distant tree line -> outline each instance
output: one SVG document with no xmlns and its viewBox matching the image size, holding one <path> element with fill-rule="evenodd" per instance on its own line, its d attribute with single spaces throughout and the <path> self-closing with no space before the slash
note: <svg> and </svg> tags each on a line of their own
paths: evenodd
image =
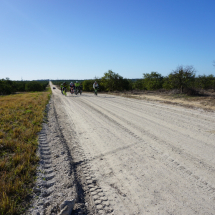
<svg viewBox="0 0 215 215">
<path fill-rule="evenodd" d="M 215 77 L 212 75 L 202 75 L 196 76 L 196 70 L 191 66 L 179 66 L 167 76 L 163 76 L 156 72 L 147 73 L 143 73 L 143 78 L 134 80 L 130 79 L 126 79 L 110 70 L 104 74 L 103 78 L 96 78 L 93 80 L 83 80 L 83 91 L 93 91 L 93 84 L 95 79 L 99 85 L 101 91 L 113 91 L 136 90 L 156 90 L 165 89 L 167 90 L 178 89 L 179 93 L 196 94 L 198 90 L 203 89 L 207 90 L 208 89 L 215 89 Z"/>
<path fill-rule="evenodd" d="M 138 80 L 138 86 L 136 82 L 135 84 L 135 89 L 146 90 L 154 90 L 165 89 L 169 90 L 172 89 L 177 89 L 182 93 L 192 94 L 196 94 L 198 90 L 204 89 L 206 90 L 211 89 L 215 89 L 215 78 L 212 74 L 207 76 L 206 75 L 202 75 L 196 76 L 196 72 L 194 68 L 191 66 L 180 66 L 176 68 L 178 69 L 172 71 L 169 75 L 165 77 L 160 74 L 156 72 L 154 72 L 143 74 L 143 79 Z"/>
<path fill-rule="evenodd" d="M 150 73 L 143 73 L 143 78 L 139 79 L 127 79 L 112 71 L 105 72 L 103 78 L 96 78 L 89 80 L 78 80 L 83 86 L 83 90 L 88 92 L 93 91 L 93 84 L 96 80 L 99 85 L 99 90 L 106 92 L 134 90 L 162 90 L 160 89 L 170 90 L 177 89 L 179 93 L 184 93 L 192 95 L 193 94 L 197 94 L 199 90 L 204 89 L 204 90 L 213 89 L 215 90 L 215 76 L 211 74 L 207 76 L 203 75 L 196 76 L 196 70 L 191 66 L 179 66 L 174 70 L 167 76 L 163 76 L 157 72 L 153 71 Z M 52 80 L 53 84 L 59 85 L 65 81 L 68 85 L 68 90 L 70 82 L 76 83 L 76 80 Z"/>
<path fill-rule="evenodd" d="M 48 81 L 13 81 L 8 78 L 4 79 L 0 79 L 0 95 L 8 95 L 15 92 L 21 92 L 38 91 L 44 91 L 48 84 Z"/>
</svg>

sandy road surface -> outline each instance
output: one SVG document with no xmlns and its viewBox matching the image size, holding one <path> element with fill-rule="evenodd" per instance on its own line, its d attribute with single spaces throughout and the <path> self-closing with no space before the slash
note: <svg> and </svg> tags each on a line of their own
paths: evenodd
<svg viewBox="0 0 215 215">
<path fill-rule="evenodd" d="M 207 112 L 142 100 L 138 100 L 103 94 L 95 95 L 88 93 L 76 96 L 68 93 L 67 97 L 63 96 L 58 89 L 53 90 L 53 100 L 57 112 L 61 113 L 61 117 L 66 121 L 60 125 L 65 129 L 64 136 L 71 135 L 70 129 L 76 132 L 70 143 L 78 145 L 79 151 L 71 151 L 71 155 L 78 157 L 80 166 L 83 165 L 83 172 L 89 185 L 89 194 L 94 200 L 93 204 L 97 207 L 97 213 L 107 213 L 111 212 L 117 215 L 128 214 L 215 214 L 215 113 Z M 93 182 L 100 188 L 96 190 L 92 187 Z M 110 212 L 105 212 L 105 207 L 109 208 Z M 81 164 L 84 159 L 85 163 Z"/>
</svg>

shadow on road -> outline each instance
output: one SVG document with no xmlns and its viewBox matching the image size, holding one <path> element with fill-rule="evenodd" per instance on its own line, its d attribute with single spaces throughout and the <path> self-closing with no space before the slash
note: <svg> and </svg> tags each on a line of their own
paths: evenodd
<svg viewBox="0 0 215 215">
<path fill-rule="evenodd" d="M 88 161 L 92 161 L 97 159 L 100 159 L 108 155 L 114 154 L 120 151 L 133 147 L 133 146 L 138 144 L 139 143 L 135 143 L 133 144 L 132 144 L 122 147 L 116 149 L 106 153 L 96 156 Z"/>
</svg>

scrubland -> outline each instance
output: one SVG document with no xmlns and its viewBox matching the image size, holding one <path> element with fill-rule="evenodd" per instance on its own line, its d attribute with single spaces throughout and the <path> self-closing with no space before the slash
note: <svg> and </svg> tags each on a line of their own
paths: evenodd
<svg viewBox="0 0 215 215">
<path fill-rule="evenodd" d="M 37 165 L 38 159 L 36 152 L 38 142 L 37 139 L 37 134 L 41 129 L 41 125 L 44 119 L 45 107 L 49 99 L 51 92 L 39 92 L 18 94 L 0 97 L 0 194 L 0 214 L 20 214 L 26 206 L 29 194 L 31 192 L 32 184 L 35 178 L 35 173 Z"/>
</svg>

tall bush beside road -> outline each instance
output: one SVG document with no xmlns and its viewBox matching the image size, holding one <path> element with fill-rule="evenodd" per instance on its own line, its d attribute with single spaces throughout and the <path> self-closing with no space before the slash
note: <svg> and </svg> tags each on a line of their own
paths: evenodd
<svg viewBox="0 0 215 215">
<path fill-rule="evenodd" d="M 128 90 L 129 88 L 129 84 L 130 84 L 128 80 L 126 79 L 125 79 L 117 73 L 112 72 L 114 71 L 109 70 L 108 72 L 104 73 L 104 75 L 101 79 L 101 84 L 104 88 L 105 91 L 112 91 L 119 90 L 117 91 Z"/>
<path fill-rule="evenodd" d="M 137 90 L 142 90 L 147 89 L 143 87 L 145 86 L 142 84 L 144 84 L 143 79 L 139 79 L 135 80 L 132 84 L 132 89 Z"/>
<path fill-rule="evenodd" d="M 8 215 L 17 214 L 21 214 L 26 207 L 28 203 L 25 199 L 30 192 L 35 178 L 35 174 L 38 158 L 36 155 L 37 143 L 37 133 L 41 130 L 41 126 L 44 116 L 44 110 L 49 98 L 51 91 L 47 92 L 43 92 L 20 94 L 5 96 L 0 97 L 0 195 L 0 214 Z"/>
<path fill-rule="evenodd" d="M 7 79 L 1 79 L 0 82 L 0 95 L 6 95 L 11 94 L 14 90 L 13 86 L 13 82 L 10 80 L 8 79 L 10 78 L 5 78 Z"/>
<path fill-rule="evenodd" d="M 83 81 L 83 91 L 87 91 L 88 92 L 93 91 L 93 86 L 94 80 L 87 80 Z"/>
<path fill-rule="evenodd" d="M 183 67 L 184 66 L 179 66 L 178 68 L 171 73 L 169 74 L 168 79 L 170 86 L 170 88 L 175 89 L 173 88 L 180 89 L 181 93 L 183 93 L 183 90 L 186 88 L 192 87 L 194 86 L 195 78 L 195 73 L 196 73 L 195 69 L 191 66 Z"/>
<path fill-rule="evenodd" d="M 146 88 L 148 90 L 155 90 L 160 89 L 162 88 L 163 80 L 163 76 L 160 74 L 156 72 L 152 72 L 150 73 L 144 73 L 143 76 L 144 77 L 143 82 L 143 88 Z"/>
</svg>

